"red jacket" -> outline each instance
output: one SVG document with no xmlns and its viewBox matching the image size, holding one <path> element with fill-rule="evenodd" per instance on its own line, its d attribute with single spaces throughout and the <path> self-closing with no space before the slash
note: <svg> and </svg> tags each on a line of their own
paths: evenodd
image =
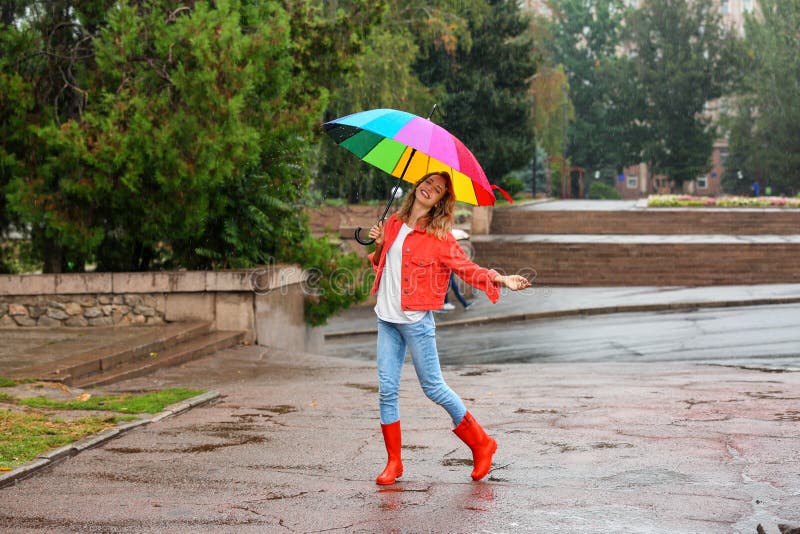
<svg viewBox="0 0 800 534">
<path fill-rule="evenodd" d="M 442 307 L 448 287 L 451 270 L 473 287 L 484 291 L 494 304 L 500 297 L 499 285 L 492 281 L 499 273 L 494 270 L 482 268 L 469 260 L 453 236 L 449 232 L 445 240 L 426 233 L 419 226 L 404 239 L 402 254 L 401 279 L 401 306 L 403 310 L 436 310 Z M 386 255 L 397 237 L 403 223 L 396 215 L 392 215 L 384 224 L 385 240 L 377 263 L 374 252 L 369 255 L 370 262 L 377 273 L 371 293 L 377 293 L 386 260 Z"/>
</svg>

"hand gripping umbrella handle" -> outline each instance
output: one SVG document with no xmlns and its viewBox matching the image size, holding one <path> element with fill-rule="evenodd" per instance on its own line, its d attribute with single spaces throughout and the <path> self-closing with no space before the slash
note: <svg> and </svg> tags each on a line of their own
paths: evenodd
<svg viewBox="0 0 800 534">
<path fill-rule="evenodd" d="M 385 221 L 386 217 L 391 206 L 395 198 L 397 192 L 400 188 L 400 181 L 393 189 L 391 196 L 388 201 L 384 211 L 382 215 L 378 220 L 379 223 Z M 363 229 L 361 227 L 357 227 L 354 236 L 357 242 L 365 246 L 372 244 L 376 240 L 372 239 L 365 240 L 360 237 L 360 233 Z M 415 148 L 412 152 L 412 156 L 416 150 Z M 405 167 L 408 168 L 408 162 Z M 405 174 L 405 170 L 404 168 L 403 174 Z"/>
<path fill-rule="evenodd" d="M 372 239 L 363 239 L 360 237 L 360 233 L 363 229 L 361 227 L 357 227 L 355 231 L 355 235 L 354 236 L 357 242 L 365 246 L 372 244 L 376 240 Z"/>
</svg>

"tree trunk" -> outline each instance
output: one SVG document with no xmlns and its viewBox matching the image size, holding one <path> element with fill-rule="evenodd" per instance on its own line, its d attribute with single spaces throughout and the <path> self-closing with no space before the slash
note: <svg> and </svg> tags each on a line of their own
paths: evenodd
<svg viewBox="0 0 800 534">
<path fill-rule="evenodd" d="M 42 244 L 43 249 L 42 252 L 44 261 L 43 270 L 44 273 L 63 273 L 64 254 L 63 247 L 56 242 L 55 240 L 44 237 Z"/>
</svg>

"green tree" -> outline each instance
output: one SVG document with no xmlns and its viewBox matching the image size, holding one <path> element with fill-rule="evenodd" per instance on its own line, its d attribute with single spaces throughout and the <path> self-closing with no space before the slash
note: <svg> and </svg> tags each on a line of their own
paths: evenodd
<svg viewBox="0 0 800 534">
<path fill-rule="evenodd" d="M 549 3 L 554 15 L 547 26 L 550 37 L 546 44 L 552 65 L 562 65 L 567 77 L 565 87 L 569 90 L 568 99 L 574 110 L 574 118 L 568 126 L 567 156 L 571 163 L 590 170 L 608 167 L 619 167 L 637 160 L 637 147 L 623 143 L 634 139 L 627 131 L 631 124 L 629 92 L 624 90 L 629 79 L 621 74 L 623 58 L 618 55 L 626 9 L 624 0 L 554 0 Z M 561 151 L 553 152 L 548 151 L 552 155 L 561 155 Z"/>
<path fill-rule="evenodd" d="M 754 179 L 761 179 L 762 190 L 769 182 L 776 192 L 793 195 L 800 191 L 800 37 L 796 29 L 800 26 L 800 3 L 794 1 L 760 0 L 760 15 L 747 17 L 745 25 L 745 40 L 741 63 L 743 78 L 736 96 L 730 135 L 730 172 L 725 175 L 726 188 L 743 193 L 748 191 Z M 742 171 L 743 179 L 738 178 L 738 171 Z"/>
<path fill-rule="evenodd" d="M 92 64 L 93 57 L 88 29 L 98 26 L 97 14 L 108 2 L 98 1 L 82 3 L 80 7 L 72 6 L 73 2 L 55 0 L 50 2 L 22 0 L 3 4 L 0 40 L 4 53 L 0 60 L 0 102 L 0 122 L 4 131 L 0 141 L 0 184 L 7 193 L 5 224 L 14 219 L 20 229 L 29 230 L 44 261 L 44 271 L 58 272 L 65 268 L 67 261 L 80 262 L 82 256 L 74 240 L 62 239 L 58 223 L 50 224 L 62 215 L 53 209 L 50 221 L 42 214 L 53 206 L 51 192 L 59 188 L 57 175 L 40 189 L 42 195 L 30 194 L 20 190 L 22 181 L 43 181 L 39 173 L 51 172 L 54 166 L 46 135 L 42 128 L 78 119 L 86 104 L 88 94 L 81 86 L 80 79 Z M 40 217 L 31 217 L 26 208 L 33 205 Z"/>
<path fill-rule="evenodd" d="M 326 113 L 328 120 L 363 110 L 381 107 L 417 111 L 431 100 L 430 94 L 412 72 L 411 67 L 419 52 L 414 37 L 407 28 L 395 33 L 385 24 L 374 29 L 366 41 L 365 51 L 356 58 L 356 74 L 341 79 Z M 322 161 L 319 172 L 317 189 L 326 196 L 346 198 L 352 203 L 375 198 L 385 198 L 386 189 L 394 180 L 388 180 L 385 174 L 355 157 L 328 139 L 324 139 L 321 148 Z"/>
<path fill-rule="evenodd" d="M 17 47 L 16 61 L 3 63 L 3 83 L 16 87 L 28 127 L 2 139 L 4 172 L 10 204 L 45 252 L 45 271 L 62 271 L 70 260 L 80 268 L 85 258 L 95 258 L 100 269 L 143 270 L 169 265 L 193 268 L 242 266 L 291 250 L 308 232 L 295 206 L 307 192 L 310 175 L 307 163 L 332 77 L 352 67 L 351 56 L 359 50 L 363 30 L 380 18 L 380 3 L 369 0 L 343 2 L 331 12 L 331 3 L 319 1 L 293 2 L 288 12 L 280 2 L 235 1 L 203 2 L 176 8 L 171 1 L 156 1 L 129 3 L 29 2 L 29 14 L 4 28 L 3 34 Z M 16 102 L 9 102 L 3 110 L 14 110 Z"/>
<path fill-rule="evenodd" d="M 460 42 L 452 53 L 442 46 L 428 46 L 417 65 L 421 80 L 430 87 L 441 87 L 445 93 L 441 103 L 444 114 L 442 120 L 443 126 L 460 138 L 480 162 L 490 181 L 497 181 L 510 171 L 522 167 L 530 161 L 534 148 L 534 137 L 531 116 L 532 104 L 528 89 L 531 77 L 535 74 L 538 58 L 530 30 L 530 19 L 520 9 L 517 2 L 509 0 L 488 1 L 489 12 L 468 12 L 471 46 Z"/>
<path fill-rule="evenodd" d="M 0 48 L 3 52 L 0 56 L 0 141 L 0 160 L 0 273 L 8 273 L 13 271 L 11 253 L 12 248 L 10 243 L 5 243 L 14 227 L 14 222 L 18 223 L 7 203 L 4 191 L 13 176 L 20 172 L 24 164 L 17 155 L 26 125 L 26 115 L 32 106 L 33 98 L 22 76 L 13 70 L 16 42 L 22 37 L 12 25 L 21 13 L 20 7 L 15 3 L 10 2 L 0 5 Z"/>
<path fill-rule="evenodd" d="M 434 103 L 442 99 L 442 92 L 421 83 L 413 67 L 423 50 L 436 46 L 453 53 L 458 43 L 469 47 L 471 38 L 465 13 L 479 12 L 484 6 L 483 0 L 389 0 L 381 23 L 373 28 L 366 40 L 363 52 L 354 58 L 355 69 L 337 79 L 326 114 L 328 120 L 352 113 L 374 108 L 392 108 L 404 110 L 424 116 Z M 386 197 L 395 183 L 382 172 L 352 156 L 326 138 L 321 145 L 321 161 L 316 188 L 325 197 L 345 198 L 352 202 Z"/>
<path fill-rule="evenodd" d="M 0 129 L 0 173 L 7 203 L 3 205 L 27 228 L 45 260 L 45 272 L 58 272 L 96 260 L 98 270 L 145 270 L 165 267 L 224 268 L 287 260 L 309 264 L 308 226 L 299 209 L 306 198 L 311 175 L 309 160 L 317 143 L 318 127 L 334 79 L 354 67 L 353 57 L 360 52 L 366 32 L 382 17 L 382 0 L 304 1 L 290 2 L 246 0 L 199 1 L 180 6 L 166 0 L 70 2 L 65 0 L 17 2 L 11 12 L 3 5 L 0 39 L 6 52 L 0 60 Z M 353 299 L 342 299 L 330 306 L 323 295 L 316 321 Z M 327 251 L 321 273 L 334 271 L 342 254 Z"/>
<path fill-rule="evenodd" d="M 719 14 L 711 0 L 688 2 L 680 0 L 648 0 L 628 17 L 626 24 L 637 79 L 644 98 L 644 106 L 637 115 L 636 121 L 645 127 L 647 132 L 643 144 L 643 160 L 649 163 L 654 172 L 666 175 L 680 187 L 683 182 L 694 179 L 707 171 L 713 142 L 718 133 L 713 122 L 703 114 L 705 104 L 722 96 L 733 78 L 734 40 L 721 22 Z"/>
</svg>

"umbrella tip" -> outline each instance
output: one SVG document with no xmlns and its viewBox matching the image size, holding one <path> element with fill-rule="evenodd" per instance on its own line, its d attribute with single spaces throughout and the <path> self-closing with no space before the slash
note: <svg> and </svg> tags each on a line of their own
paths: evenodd
<svg viewBox="0 0 800 534">
<path fill-rule="evenodd" d="M 434 104 L 427 118 L 429 120 L 430 120 L 437 108 L 437 104 Z"/>
</svg>

